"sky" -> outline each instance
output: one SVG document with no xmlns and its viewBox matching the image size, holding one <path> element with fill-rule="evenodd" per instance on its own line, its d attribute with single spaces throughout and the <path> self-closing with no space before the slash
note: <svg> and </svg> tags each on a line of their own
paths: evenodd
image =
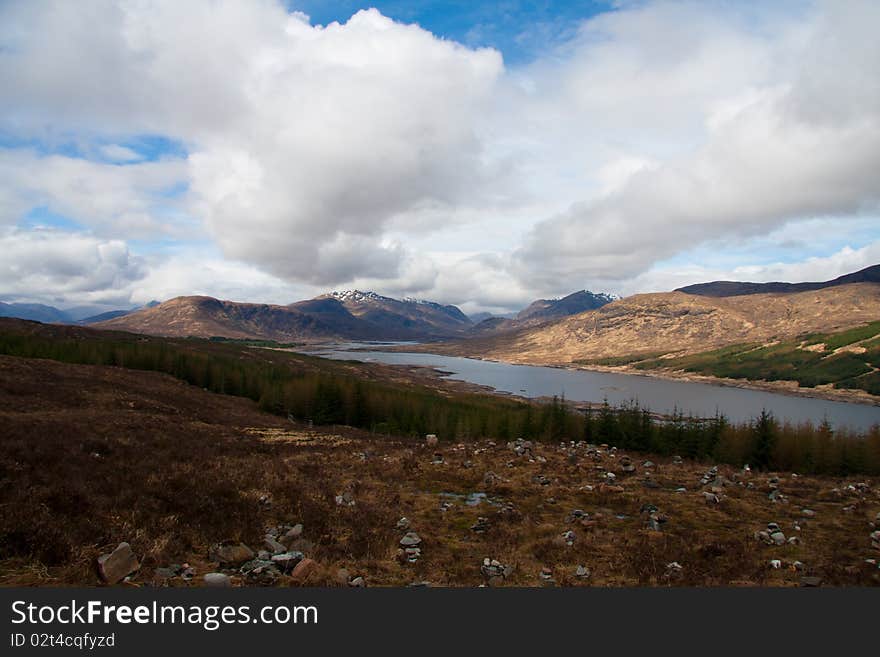
<svg viewBox="0 0 880 657">
<path fill-rule="evenodd" d="M 87 2 L 0 0 L 0 300 L 70 307 L 121 308 L 193 293 L 240 301 L 286 304 L 336 289 L 359 289 L 457 304 L 467 312 L 506 312 L 581 289 L 629 295 L 711 280 L 825 280 L 880 262 L 880 5 L 871 0 L 747 2 L 719 1 L 467 2 L 460 0 L 362 3 L 355 0 L 95 0 Z"/>
</svg>

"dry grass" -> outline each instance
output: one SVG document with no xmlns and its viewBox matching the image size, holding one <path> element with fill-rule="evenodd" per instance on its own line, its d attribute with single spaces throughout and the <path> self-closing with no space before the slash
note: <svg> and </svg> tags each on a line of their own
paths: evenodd
<svg viewBox="0 0 880 657">
<path fill-rule="evenodd" d="M 208 393 L 159 374 L 1 357 L 0 362 L 0 585 L 95 585 L 94 558 L 124 540 L 130 542 L 143 564 L 131 584 L 151 584 L 155 568 L 188 561 L 201 574 L 218 568 L 206 558 L 210 544 L 232 537 L 259 549 L 266 527 L 303 522 L 303 551 L 322 566 L 308 584 L 336 585 L 339 568 L 365 577 L 370 586 L 402 586 L 420 580 L 448 586 L 476 586 L 484 582 L 479 567 L 485 556 L 514 567 L 503 585 L 538 586 L 541 568 L 550 568 L 558 585 L 574 586 L 794 586 L 803 574 L 818 575 L 828 585 L 877 585 L 880 571 L 864 560 L 880 556 L 869 544 L 870 521 L 880 510 L 880 481 L 872 479 L 843 480 L 778 473 L 787 504 L 769 501 L 768 474 L 743 474 L 722 465 L 719 474 L 731 483 L 722 487 L 720 504 L 706 504 L 698 481 L 709 465 L 631 454 L 637 467 L 647 457 L 656 463 L 652 476 L 661 488 L 645 488 L 642 469 L 625 476 L 618 454 L 589 455 L 582 447 L 574 459 L 560 446 L 536 446 L 533 460 L 488 442 L 428 447 L 416 442 L 382 438 L 344 428 L 318 432 L 260 412 L 248 401 Z M 422 538 L 422 558 L 414 564 L 400 564 L 395 557 L 402 532 L 394 526 L 405 515 Z M 799 535 L 802 544 L 768 548 L 752 536 L 774 520 L 787 535 Z M 667 519 L 661 532 L 646 530 L 645 504 L 653 504 Z M 804 571 L 768 566 L 771 559 L 804 562 Z M 602 485 L 604 471 L 616 472 L 622 491 Z M 592 514 L 586 525 L 567 521 L 575 508 Z M 338 507 L 334 497 L 344 491 L 352 492 L 356 505 Z M 488 498 L 474 507 L 467 504 L 466 495 L 482 491 Z M 490 521 L 485 534 L 470 530 L 480 516 Z M 592 570 L 589 580 L 574 577 L 579 563 Z M 577 537 L 572 547 L 559 539 L 570 528 Z M 847 490 L 847 484 L 866 481 L 867 490 Z M 805 506 L 817 511 L 814 520 L 801 518 Z M 489 471 L 499 476 L 495 482 L 483 481 Z M 535 481 L 536 474 L 549 478 L 548 486 Z M 681 572 L 669 571 L 671 561 L 681 564 Z"/>
</svg>

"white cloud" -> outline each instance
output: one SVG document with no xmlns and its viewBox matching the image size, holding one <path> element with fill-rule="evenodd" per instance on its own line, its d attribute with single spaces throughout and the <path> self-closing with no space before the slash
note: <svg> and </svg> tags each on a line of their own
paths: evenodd
<svg viewBox="0 0 880 657">
<path fill-rule="evenodd" d="M 134 162 L 143 159 L 137 152 L 127 147 L 116 144 L 109 144 L 101 147 L 100 150 L 101 155 L 106 159 L 113 162 L 124 163 Z"/>
<path fill-rule="evenodd" d="M 29 300 L 38 299 L 50 304 L 62 300 L 67 305 L 72 303 L 91 304 L 125 304 L 128 299 L 128 290 L 133 282 L 145 275 L 142 260 L 131 255 L 125 243 L 118 240 L 104 240 L 83 235 L 52 231 L 28 231 L 8 230 L 0 235 L 0 298 L 12 300 L 21 299 Z"/>
<path fill-rule="evenodd" d="M 118 238 L 155 237 L 164 232 L 173 233 L 176 229 L 161 213 L 177 203 L 163 194 L 178 183 L 185 172 L 185 165 L 179 160 L 138 163 L 122 167 L 58 155 L 40 156 L 28 150 L 0 150 L 0 224 L 11 225 L 17 223 L 29 208 L 45 206 L 54 213 L 70 217 L 102 234 Z"/>
<path fill-rule="evenodd" d="M 624 283 L 618 290 L 627 295 L 642 292 L 663 292 L 695 283 L 722 280 L 752 282 L 816 282 L 827 281 L 880 263 L 880 239 L 859 248 L 846 246 L 827 256 L 816 256 L 793 262 L 773 262 L 765 264 L 736 266 L 728 268 L 692 265 L 656 267 Z"/>
<path fill-rule="evenodd" d="M 768 83 L 711 103 L 705 118 L 706 138 L 697 148 L 666 159 L 656 166 L 635 172 L 611 194 L 573 204 L 567 211 L 537 224 L 517 256 L 519 275 L 548 280 L 564 276 L 626 280 L 646 270 L 651 264 L 697 244 L 720 237 L 766 233 L 788 221 L 819 216 L 851 216 L 880 210 L 880 79 L 876 75 L 876 64 L 880 59 L 880 43 L 870 26 L 880 22 L 880 7 L 873 2 L 829 3 L 816 17 L 805 37 L 801 31 L 781 42 L 781 69 L 768 74 Z M 700 63 L 700 51 L 683 48 L 681 59 Z M 676 80 L 660 74 L 647 82 L 652 85 L 663 82 L 675 86 Z M 669 112 L 660 101 L 644 111 Z M 650 97 L 662 98 L 662 88 L 650 86 Z M 797 62 L 789 72 L 789 61 Z"/>
<path fill-rule="evenodd" d="M 581 25 L 575 36 L 525 68 L 506 70 L 498 52 L 463 47 L 417 27 L 393 22 L 375 10 L 361 11 L 344 23 L 316 27 L 275 0 L 155 1 L 6 3 L 0 8 L 0 130 L 21 138 L 57 142 L 66 136 L 101 145 L 102 163 L 16 149 L 0 150 L 0 224 L 13 225 L 33 206 L 44 205 L 109 241 L 164 236 L 213 239 L 225 258 L 206 252 L 149 259 L 150 273 L 133 293 L 141 301 L 199 290 L 229 297 L 292 300 L 291 294 L 353 285 L 464 304 L 467 309 L 520 307 L 535 297 L 557 295 L 584 287 L 622 291 L 674 279 L 656 265 L 708 242 L 722 250 L 727 243 L 820 216 L 834 217 L 845 234 L 847 218 L 877 212 L 880 186 L 880 44 L 875 35 L 880 5 L 866 1 L 739 4 L 669 1 L 626 3 Z M 185 157 L 149 163 L 121 144 L 150 133 L 184 143 Z M 732 270 L 701 260 L 688 269 L 695 279 Z M 863 239 L 837 261 L 856 261 Z"/>
</svg>

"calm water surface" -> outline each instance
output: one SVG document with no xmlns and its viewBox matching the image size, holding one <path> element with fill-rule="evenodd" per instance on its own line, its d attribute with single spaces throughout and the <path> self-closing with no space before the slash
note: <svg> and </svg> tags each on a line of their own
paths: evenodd
<svg viewBox="0 0 880 657">
<path fill-rule="evenodd" d="M 749 421 L 766 408 L 778 418 L 796 422 L 808 420 L 819 424 L 825 417 L 835 426 L 844 426 L 864 430 L 880 422 L 880 406 L 830 401 L 754 390 L 692 382 L 664 380 L 645 376 L 511 364 L 432 354 L 381 351 L 382 344 L 364 343 L 344 343 L 311 353 L 333 359 L 370 361 L 392 364 L 429 366 L 449 373 L 447 378 L 488 386 L 498 391 L 532 398 L 557 395 L 573 401 L 601 403 L 606 398 L 612 405 L 633 400 L 657 413 L 669 413 L 677 408 L 687 414 L 708 418 L 720 411 L 734 422 Z M 376 349 L 368 351 L 350 351 L 354 348 Z"/>
</svg>

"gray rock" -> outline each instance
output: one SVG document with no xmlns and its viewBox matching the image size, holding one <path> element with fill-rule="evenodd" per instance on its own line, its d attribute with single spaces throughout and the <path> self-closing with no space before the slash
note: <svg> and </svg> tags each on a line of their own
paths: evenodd
<svg viewBox="0 0 880 657">
<path fill-rule="evenodd" d="M 412 531 L 406 533 L 401 539 L 399 543 L 401 547 L 416 547 L 423 541 L 416 532 Z"/>
<path fill-rule="evenodd" d="M 357 576 L 350 581 L 349 584 L 350 587 L 361 588 L 365 587 L 366 585 L 364 578 L 360 576 Z"/>
<path fill-rule="evenodd" d="M 575 576 L 579 578 L 589 578 L 591 573 L 589 569 L 582 565 L 578 565 L 575 571 Z"/>
<path fill-rule="evenodd" d="M 264 544 L 267 550 L 274 554 L 279 554 L 283 553 L 287 550 L 286 546 L 276 540 L 270 535 L 266 534 L 264 541 Z"/>
<path fill-rule="evenodd" d="M 777 531 L 770 534 L 770 539 L 777 545 L 784 545 L 786 542 L 786 537 L 781 531 Z"/>
<path fill-rule="evenodd" d="M 405 531 L 409 530 L 410 526 L 410 521 L 406 517 L 402 517 L 397 521 L 396 527 L 398 530 Z"/>
<path fill-rule="evenodd" d="M 270 586 L 274 584 L 280 576 L 280 572 L 276 566 L 272 561 L 267 561 L 255 559 L 243 564 L 239 571 L 250 583 L 265 586 Z"/>
<path fill-rule="evenodd" d="M 205 587 L 220 588 L 224 588 L 231 587 L 232 584 L 231 579 L 228 575 L 221 573 L 214 572 L 205 574 L 203 579 Z"/>
<path fill-rule="evenodd" d="M 297 551 L 290 551 L 272 556 L 271 561 L 274 564 L 283 572 L 290 572 L 304 557 L 304 553 Z"/>
<path fill-rule="evenodd" d="M 293 541 L 301 537 L 303 532 L 303 525 L 300 523 L 298 523 L 295 525 L 285 533 L 281 542 L 288 545 Z"/>
<path fill-rule="evenodd" d="M 140 568 L 140 563 L 127 542 L 121 542 L 112 553 L 102 555 L 97 558 L 97 568 L 99 576 L 103 581 L 109 584 L 115 584 L 127 576 Z"/>
</svg>

